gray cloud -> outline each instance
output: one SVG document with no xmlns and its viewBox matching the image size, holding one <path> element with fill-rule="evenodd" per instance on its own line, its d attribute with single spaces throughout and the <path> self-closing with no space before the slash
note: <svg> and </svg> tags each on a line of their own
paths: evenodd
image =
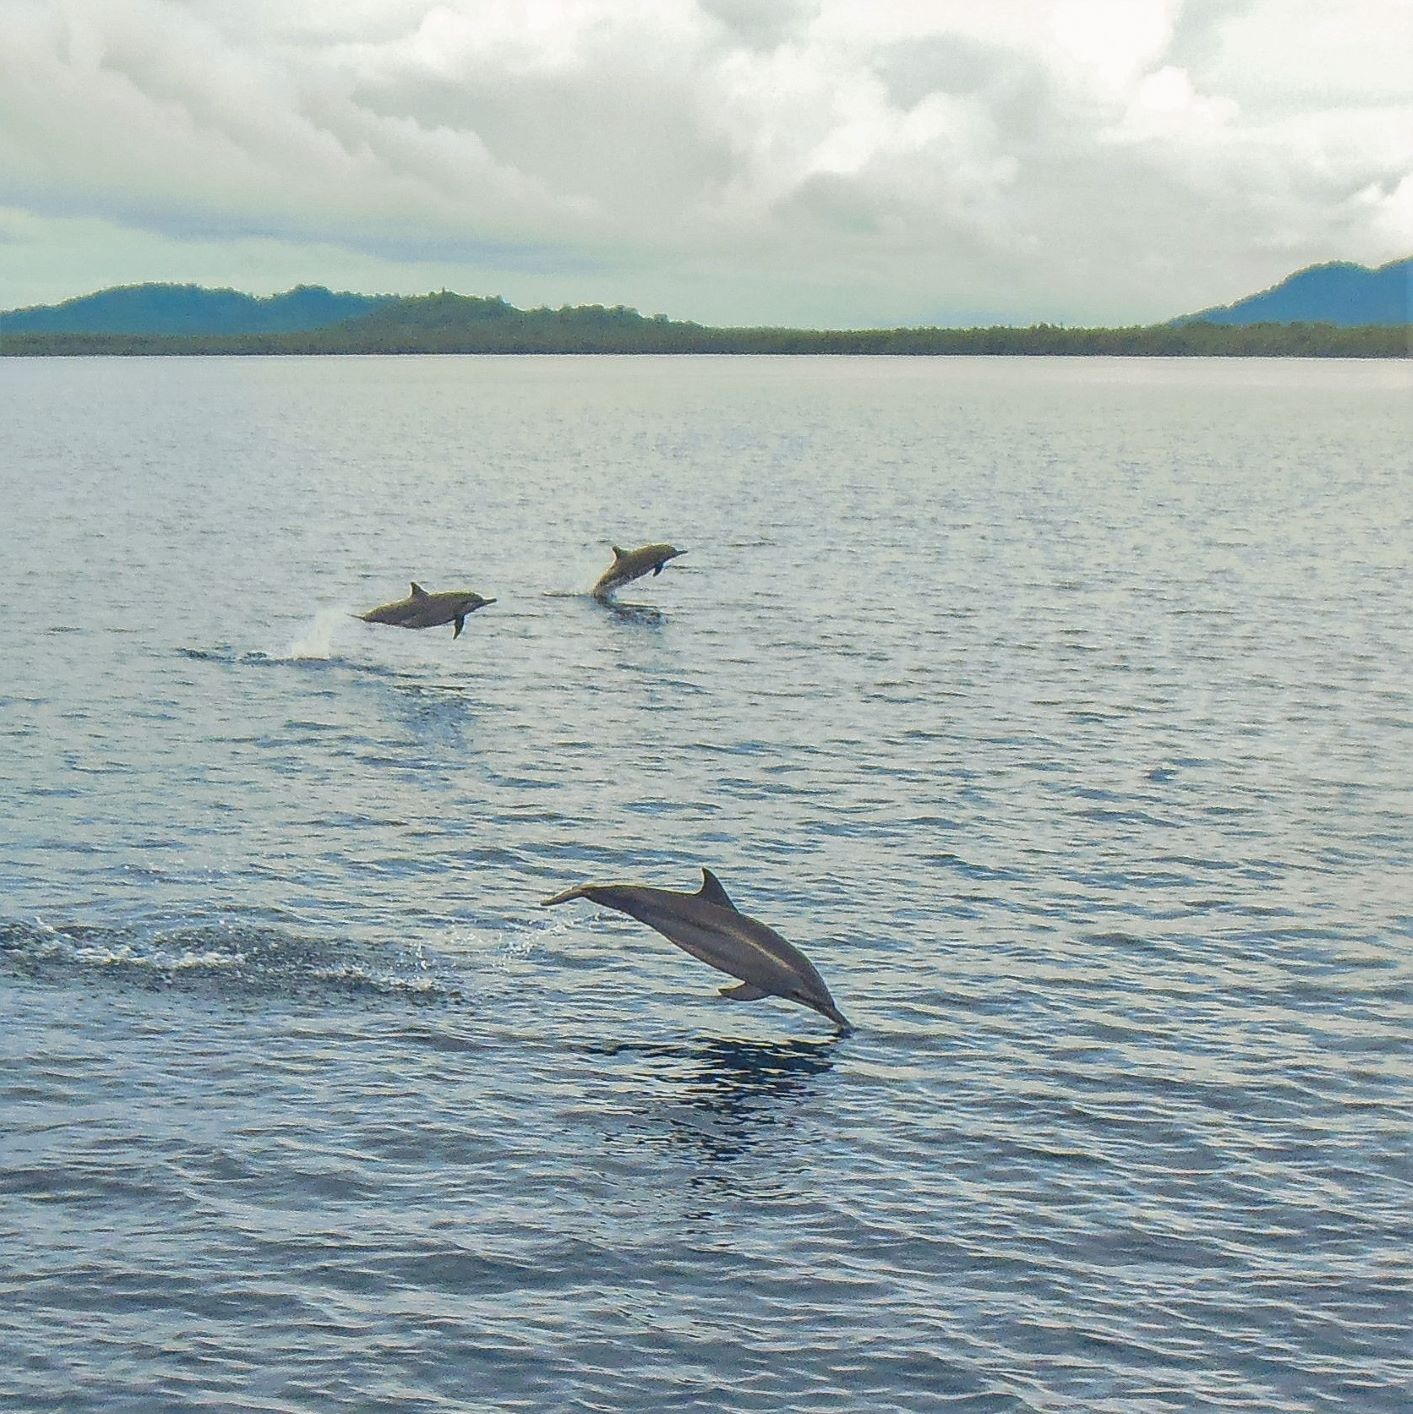
<svg viewBox="0 0 1413 1414">
<path fill-rule="evenodd" d="M 572 0 L 519 8 L 453 0 L 246 0 L 8 0 L 0 10 L 0 230 L 8 247 L 0 307 L 75 294 L 116 278 L 205 278 L 227 248 L 233 279 L 268 290 L 302 279 L 418 290 L 433 283 L 535 303 L 604 299 L 720 322 L 891 323 L 984 318 L 1112 323 L 1152 319 L 1234 298 L 1319 258 L 1390 259 L 1413 248 L 1413 105 L 1393 81 L 1389 48 L 1411 35 L 1403 0 L 1357 0 L 1341 12 L 1326 75 L 1270 0 L 997 0 L 991 5 L 899 0 Z"/>
<path fill-rule="evenodd" d="M 697 0 L 701 11 L 724 26 L 734 39 L 752 48 L 773 48 L 789 40 L 800 38 L 820 9 L 817 0 Z"/>
<path fill-rule="evenodd" d="M 995 114 L 1011 116 L 1020 131 L 1032 128 L 1042 113 L 1056 104 L 1055 90 L 1040 60 L 1001 44 L 964 34 L 938 34 L 897 42 L 879 48 L 872 65 L 883 80 L 894 104 L 907 109 L 936 93 L 978 100 Z"/>
</svg>

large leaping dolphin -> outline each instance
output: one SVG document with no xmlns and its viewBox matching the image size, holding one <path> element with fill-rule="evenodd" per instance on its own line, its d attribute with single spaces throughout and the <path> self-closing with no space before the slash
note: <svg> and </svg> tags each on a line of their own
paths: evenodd
<svg viewBox="0 0 1413 1414">
<path fill-rule="evenodd" d="M 688 894 L 629 884 L 581 885 L 542 901 L 545 907 L 580 898 L 625 913 L 652 928 L 701 961 L 742 981 L 741 985 L 721 989 L 721 995 L 735 1001 L 750 1001 L 771 995 L 806 1006 L 831 1020 L 843 1033 L 853 1029 L 835 1004 L 825 983 L 808 959 L 774 930 L 737 910 L 718 879 L 705 867 L 700 891 Z"/>
<path fill-rule="evenodd" d="M 410 597 L 378 606 L 357 617 L 364 621 L 413 629 L 434 627 L 450 622 L 454 624 L 453 638 L 459 637 L 463 629 L 465 618 L 474 611 L 496 601 L 464 589 L 429 593 L 413 581 Z"/>
<path fill-rule="evenodd" d="M 595 584 L 592 593 L 595 597 L 602 597 L 617 588 L 649 573 L 659 575 L 667 561 L 687 553 L 665 543 L 648 545 L 627 551 L 613 545 L 614 562 Z"/>
</svg>

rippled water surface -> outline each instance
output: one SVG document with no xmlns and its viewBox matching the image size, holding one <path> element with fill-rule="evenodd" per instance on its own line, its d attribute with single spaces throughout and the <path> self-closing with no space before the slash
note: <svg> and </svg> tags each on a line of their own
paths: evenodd
<svg viewBox="0 0 1413 1414">
<path fill-rule="evenodd" d="M 0 363 L 0 1244 L 0 1406 L 24 1410 L 1397 1410 L 1408 1396 L 1413 714 L 1413 422 L 1408 365 L 1322 362 L 406 358 L 325 360 L 6 360 Z M 537 901 L 584 879 L 695 888 L 700 865 L 810 955 L 859 1029 L 843 1039 L 807 1010 L 718 1000 L 723 978 L 624 916 Z M 459 637 L 365 625 L 347 615 L 404 594 L 409 580 L 496 596 Z M 583 596 L 618 545 L 664 539 L 690 552 L 607 607 Z"/>
</svg>

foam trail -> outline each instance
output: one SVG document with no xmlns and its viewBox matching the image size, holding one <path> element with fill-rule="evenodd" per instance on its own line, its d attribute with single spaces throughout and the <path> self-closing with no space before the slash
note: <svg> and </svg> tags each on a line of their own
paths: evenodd
<svg viewBox="0 0 1413 1414">
<path fill-rule="evenodd" d="M 345 616 L 344 611 L 336 607 L 323 607 L 318 610 L 313 621 L 309 624 L 301 636 L 295 638 L 288 646 L 282 656 L 287 659 L 299 660 L 326 659 L 330 656 L 334 631 Z"/>
</svg>

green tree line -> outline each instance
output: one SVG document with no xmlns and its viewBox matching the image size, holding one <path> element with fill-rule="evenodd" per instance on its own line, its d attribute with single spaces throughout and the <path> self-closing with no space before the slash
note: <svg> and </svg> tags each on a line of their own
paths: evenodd
<svg viewBox="0 0 1413 1414">
<path fill-rule="evenodd" d="M 16 356 L 54 355 L 555 354 L 686 354 L 1182 356 L 1396 358 L 1413 353 L 1413 325 L 1344 327 L 1313 323 L 1272 323 L 1241 326 L 1206 323 L 1089 329 L 1040 324 L 1024 328 L 908 328 L 823 331 L 785 328 L 719 328 L 641 314 L 627 307 L 580 306 L 521 310 L 500 299 L 468 297 L 442 293 L 391 302 L 369 314 L 317 330 L 232 336 L 7 333 L 0 320 L 0 354 Z"/>
</svg>

